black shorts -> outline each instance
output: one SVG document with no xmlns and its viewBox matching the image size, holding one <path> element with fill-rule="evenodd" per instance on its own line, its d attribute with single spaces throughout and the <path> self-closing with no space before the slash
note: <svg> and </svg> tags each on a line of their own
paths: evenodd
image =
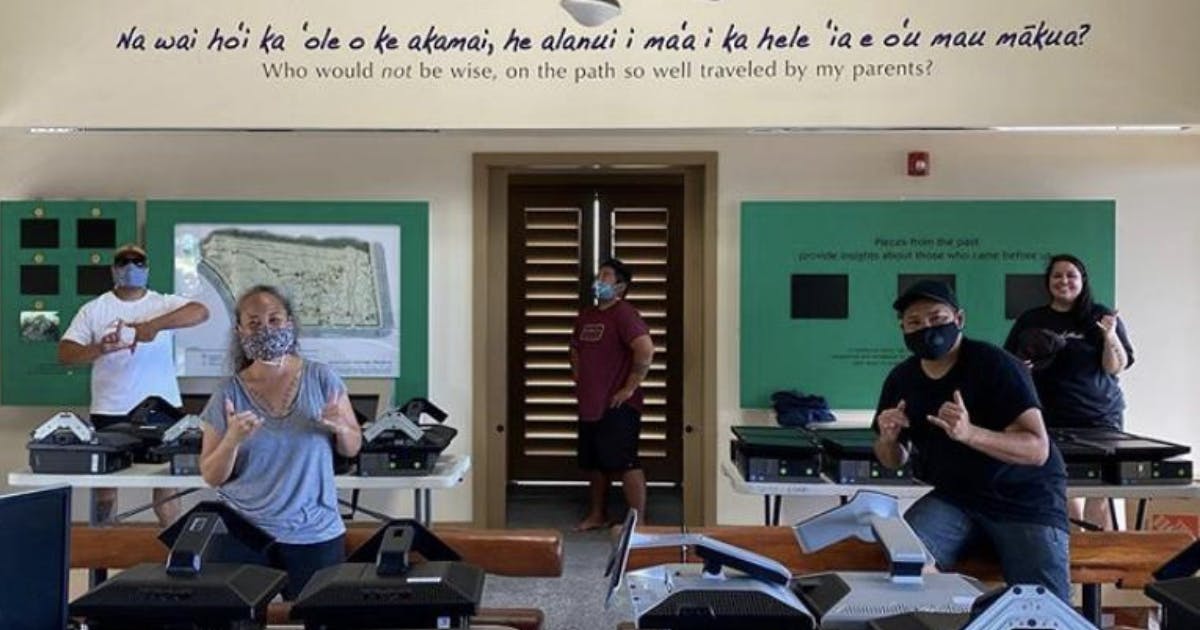
<svg viewBox="0 0 1200 630">
<path fill-rule="evenodd" d="M 599 421 L 579 423 L 578 460 L 580 468 L 587 470 L 599 470 L 605 472 L 622 472 L 641 468 L 638 453 L 641 423 L 641 413 L 627 404 L 608 409 Z"/>
</svg>

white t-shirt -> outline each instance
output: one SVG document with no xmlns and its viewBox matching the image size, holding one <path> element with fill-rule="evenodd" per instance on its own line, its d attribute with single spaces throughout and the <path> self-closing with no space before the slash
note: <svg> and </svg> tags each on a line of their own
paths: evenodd
<svg viewBox="0 0 1200 630">
<path fill-rule="evenodd" d="M 168 330 L 159 332 L 152 342 L 137 344 L 134 352 L 124 349 L 102 355 L 93 362 L 91 377 L 91 414 L 124 415 L 149 396 L 159 396 L 178 407 L 181 403 L 173 358 L 173 333 Z M 189 303 L 189 299 L 148 290 L 143 297 L 134 301 L 123 301 L 110 291 L 82 305 L 62 338 L 85 346 L 98 343 L 104 335 L 115 330 L 118 322 L 135 323 L 147 321 L 180 308 Z"/>
</svg>

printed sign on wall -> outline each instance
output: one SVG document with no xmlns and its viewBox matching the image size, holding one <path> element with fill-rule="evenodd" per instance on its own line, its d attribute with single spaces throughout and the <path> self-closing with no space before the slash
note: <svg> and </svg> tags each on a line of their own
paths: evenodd
<svg viewBox="0 0 1200 630">
<path fill-rule="evenodd" d="M 1194 61 L 1200 57 L 1200 3 L 1190 0 L 1132 3 L 1128 0 L 839 0 L 521 0 L 409 2 L 390 0 L 265 0 L 249 3 L 238 0 L 4 0 L 0 15 L 0 126 L 63 126 L 101 128 L 443 128 L 456 129 L 717 128 L 833 126 L 969 127 L 1064 124 L 1200 124 L 1200 83 Z"/>
</svg>

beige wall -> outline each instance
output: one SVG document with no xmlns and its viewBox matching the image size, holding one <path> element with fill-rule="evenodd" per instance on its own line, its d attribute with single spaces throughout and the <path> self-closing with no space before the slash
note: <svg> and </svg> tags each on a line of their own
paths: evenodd
<svg viewBox="0 0 1200 630">
<path fill-rule="evenodd" d="M 24 198 L 411 199 L 431 202 L 430 397 L 449 411 L 454 425 L 463 431 L 450 450 L 463 453 L 471 447 L 471 403 L 471 155 L 477 151 L 561 151 L 698 150 L 719 152 L 718 255 L 718 426 L 723 435 L 745 416 L 738 408 L 739 202 L 748 199 L 1050 198 L 1114 198 L 1118 207 L 1118 304 L 1138 353 L 1138 363 L 1125 380 L 1128 428 L 1199 446 L 1193 427 L 1200 410 L 1194 356 L 1200 348 L 1200 286 L 1191 275 L 1200 268 L 1200 135 L 1144 136 L 1044 136 L 981 134 L 865 134 L 770 136 L 727 133 L 607 134 L 156 133 L 45 135 L 0 130 L 0 199 Z M 0 406 L 0 471 L 24 466 L 26 435 L 50 410 Z M 734 495 L 724 479 L 718 481 L 718 518 L 723 523 L 757 522 L 762 513 L 760 500 Z M 464 488 L 440 493 L 436 518 L 463 522 L 471 518 L 470 482 Z M 931 151 L 933 176 L 917 180 L 903 176 L 904 153 L 912 148 Z M 409 509 L 408 497 L 374 497 L 371 503 L 402 513 Z M 722 436 L 714 460 L 726 452 Z M 790 513 L 817 506 L 795 505 Z M 861 421 L 863 414 L 842 414 Z"/>
</svg>

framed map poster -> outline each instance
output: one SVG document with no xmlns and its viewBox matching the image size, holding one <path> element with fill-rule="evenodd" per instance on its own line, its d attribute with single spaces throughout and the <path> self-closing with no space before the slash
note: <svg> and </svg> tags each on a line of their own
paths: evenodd
<svg viewBox="0 0 1200 630">
<path fill-rule="evenodd" d="M 211 318 L 201 326 L 175 331 L 177 375 L 193 377 L 226 375 L 237 297 L 256 284 L 280 287 L 291 300 L 299 326 L 300 351 L 303 355 L 328 364 L 343 377 L 398 377 L 400 291 L 392 288 L 399 279 L 400 226 L 315 224 L 217 224 L 179 223 L 174 226 L 174 292 L 208 305 Z"/>
<path fill-rule="evenodd" d="M 179 377 L 217 377 L 231 374 L 230 351 L 233 340 L 235 300 L 248 288 L 260 284 L 278 286 L 292 302 L 299 325 L 299 351 L 303 356 L 329 364 L 343 378 L 390 378 L 396 397 L 425 396 L 428 388 L 429 210 L 427 201 L 147 200 L 146 205 L 146 245 L 150 260 L 150 286 L 157 291 L 178 294 L 207 304 L 210 320 L 197 327 L 175 331 L 175 364 Z"/>
</svg>

